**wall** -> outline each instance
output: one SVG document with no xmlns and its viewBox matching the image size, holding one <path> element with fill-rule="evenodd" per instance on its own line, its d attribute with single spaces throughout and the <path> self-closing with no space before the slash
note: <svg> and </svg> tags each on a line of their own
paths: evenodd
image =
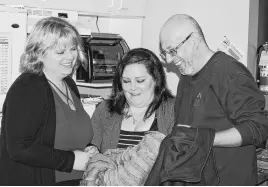
<svg viewBox="0 0 268 187">
<path fill-rule="evenodd" d="M 259 0 L 250 0 L 249 22 L 248 41 L 248 53 L 247 66 L 255 78 L 256 78 L 257 65 L 257 57 L 256 53 L 258 45 L 258 38 L 259 22 L 258 24 L 259 16 Z"/>
<path fill-rule="evenodd" d="M 248 40 L 250 0 L 174 0 L 147 0 L 147 15 L 144 21 L 143 28 L 143 33 L 142 46 L 152 50 L 158 54 L 159 52 L 159 32 L 161 27 L 168 18 L 173 15 L 179 13 L 188 14 L 195 18 L 198 21 L 202 28 L 207 41 L 209 45 L 213 50 L 217 49 L 218 45 L 226 35 L 230 40 L 244 55 L 243 63 L 247 66 L 248 52 Z M 177 84 L 179 79 L 173 72 L 169 72 L 167 75 L 169 86 L 174 93 L 176 93 Z M 256 2 L 257 4 L 259 0 L 251 0 Z"/>
<path fill-rule="evenodd" d="M 268 1 L 266 0 L 259 0 L 259 18 L 258 23 L 259 27 L 258 44 L 258 45 L 262 45 L 264 42 L 268 41 L 268 11 Z"/>
</svg>

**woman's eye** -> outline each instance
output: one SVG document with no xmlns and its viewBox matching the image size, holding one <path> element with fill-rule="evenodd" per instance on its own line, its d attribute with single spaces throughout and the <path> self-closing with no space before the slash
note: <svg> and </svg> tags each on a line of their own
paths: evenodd
<svg viewBox="0 0 268 187">
<path fill-rule="evenodd" d="M 57 54 L 64 54 L 64 51 L 56 51 Z"/>
<path fill-rule="evenodd" d="M 123 83 L 129 83 L 131 81 L 125 80 L 123 80 Z"/>
<path fill-rule="evenodd" d="M 71 48 L 71 51 L 76 51 L 77 49 L 78 48 L 75 47 Z"/>
<path fill-rule="evenodd" d="M 142 80 L 137 80 L 138 83 L 142 83 L 146 80 L 144 79 Z"/>
</svg>

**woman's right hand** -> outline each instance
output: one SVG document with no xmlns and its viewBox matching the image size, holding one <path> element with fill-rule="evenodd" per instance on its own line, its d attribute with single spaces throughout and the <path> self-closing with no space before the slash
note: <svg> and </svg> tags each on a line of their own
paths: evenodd
<svg viewBox="0 0 268 187">
<path fill-rule="evenodd" d="M 73 151 L 75 155 L 75 159 L 73 167 L 74 170 L 83 171 L 85 171 L 87 164 L 89 160 L 93 155 L 91 152 L 84 152 L 80 150 L 77 150 Z"/>
</svg>

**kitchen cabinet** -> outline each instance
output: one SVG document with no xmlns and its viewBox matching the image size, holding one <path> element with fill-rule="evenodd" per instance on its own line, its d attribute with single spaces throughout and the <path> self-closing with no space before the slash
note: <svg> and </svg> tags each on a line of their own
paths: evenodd
<svg viewBox="0 0 268 187">
<path fill-rule="evenodd" d="M 96 15 L 112 15 L 112 14 L 114 10 L 114 3 L 113 5 L 114 0 L 81 0 L 69 1 L 67 4 L 65 0 L 53 0 L 43 3 L 42 7 L 45 8 L 57 9 L 66 10 L 72 10 L 79 11 L 85 14 Z"/>
<path fill-rule="evenodd" d="M 72 1 L 60 0 L 1 0 L 0 4 L 18 5 L 22 5 L 35 8 L 57 9 L 64 10 L 74 10 L 80 12 L 81 14 L 94 15 L 109 17 L 145 17 L 146 1 L 148 0 L 76 0 Z"/>
<path fill-rule="evenodd" d="M 42 5 L 45 8 L 66 9 L 76 10 L 81 12 L 83 14 L 97 15 L 101 16 L 116 17 L 125 17 L 123 16 L 130 17 L 144 17 L 145 15 L 146 4 L 146 0 L 77 0 L 73 2 L 69 2 L 67 5 L 64 0 L 55 0 L 53 1 L 48 1 Z"/>
<path fill-rule="evenodd" d="M 113 11 L 115 15 L 122 16 L 130 16 L 141 17 L 145 17 L 146 15 L 146 0 L 114 0 L 114 7 Z"/>
</svg>

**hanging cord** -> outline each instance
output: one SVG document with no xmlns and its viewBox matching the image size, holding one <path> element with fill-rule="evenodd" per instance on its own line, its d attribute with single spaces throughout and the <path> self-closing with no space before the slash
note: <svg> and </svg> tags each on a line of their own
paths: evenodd
<svg viewBox="0 0 268 187">
<path fill-rule="evenodd" d="M 66 82 L 64 80 L 64 84 L 66 89 L 66 94 L 60 90 L 58 86 L 48 79 L 47 79 L 49 83 L 51 83 L 63 96 L 67 99 L 67 103 L 70 107 L 72 104 L 74 107 L 74 103 L 69 96 L 69 95 Z M 70 104 L 71 101 L 71 105 Z"/>
<path fill-rule="evenodd" d="M 96 24 L 97 27 L 99 34 L 100 32 L 98 24 L 98 21 L 99 17 L 97 15 Z"/>
</svg>

